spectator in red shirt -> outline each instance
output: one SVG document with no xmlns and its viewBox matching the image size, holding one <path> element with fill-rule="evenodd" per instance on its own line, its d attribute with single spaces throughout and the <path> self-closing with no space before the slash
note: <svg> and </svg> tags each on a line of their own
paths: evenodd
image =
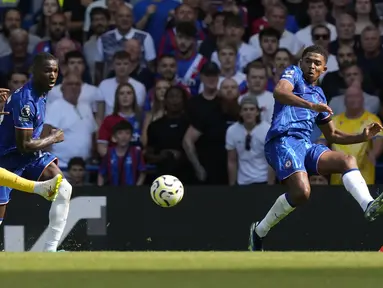
<svg viewBox="0 0 383 288">
<path fill-rule="evenodd" d="M 153 97 L 148 97 L 150 106 L 145 115 L 142 131 L 141 142 L 144 147 L 146 146 L 147 142 L 147 131 L 149 124 L 161 118 L 164 114 L 164 97 L 167 90 L 171 87 L 171 83 L 169 81 L 162 79 L 158 80 L 154 89 Z"/>
<path fill-rule="evenodd" d="M 132 131 L 133 130 L 131 138 L 132 144 L 137 146 L 140 142 L 141 130 L 141 114 L 138 106 L 136 100 L 135 91 L 132 85 L 128 83 L 124 83 L 119 85 L 116 91 L 115 96 L 115 102 L 113 114 L 106 117 L 102 123 L 99 132 L 97 143 L 97 148 L 98 152 L 101 156 L 105 156 L 107 152 L 108 146 L 114 146 L 112 135 L 113 127 L 118 123 L 124 120 L 128 121 L 132 126 Z"/>
</svg>

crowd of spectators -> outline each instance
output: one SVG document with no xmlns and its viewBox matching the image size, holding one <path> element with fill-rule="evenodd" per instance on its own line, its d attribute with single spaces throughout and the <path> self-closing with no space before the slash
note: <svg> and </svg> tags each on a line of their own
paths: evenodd
<svg viewBox="0 0 383 288">
<path fill-rule="evenodd" d="M 59 166 L 64 169 L 73 185 L 141 185 L 150 183 L 156 176 L 170 174 L 179 177 L 184 184 L 245 185 L 263 183 L 276 184 L 275 175 L 265 160 L 263 147 L 273 114 L 274 100 L 272 92 L 284 68 L 297 63 L 304 48 L 313 44 L 324 46 L 329 52 L 328 69 L 319 82 L 335 115 L 333 119 L 337 128 L 349 133 L 360 133 L 368 123 L 382 119 L 383 68 L 382 37 L 383 1 L 369 0 L 264 0 L 257 1 L 213 0 L 41 0 L 41 9 L 28 18 L 20 0 L 18 6 L 4 10 L 0 40 L 0 85 L 14 91 L 28 81 L 30 64 L 34 54 L 41 52 L 50 52 L 58 58 L 60 71 L 57 84 L 47 95 L 46 124 L 64 131 L 65 141 L 49 148 L 59 159 Z M 317 128 L 312 135 L 312 140 L 324 143 L 333 149 L 354 155 L 368 184 L 375 184 L 376 166 L 383 148 L 382 137 L 377 137 L 367 143 L 344 146 L 325 142 Z M 313 184 L 341 184 L 340 176 L 332 174 L 331 178 L 316 176 L 310 177 Z"/>
</svg>

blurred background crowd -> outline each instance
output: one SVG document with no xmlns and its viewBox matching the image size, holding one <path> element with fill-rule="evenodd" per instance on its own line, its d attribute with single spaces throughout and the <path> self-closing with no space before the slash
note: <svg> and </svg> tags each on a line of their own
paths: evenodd
<svg viewBox="0 0 383 288">
<path fill-rule="evenodd" d="M 313 44 L 324 46 L 329 51 L 328 68 L 320 80 L 320 84 L 335 115 L 333 119 L 337 128 L 347 133 L 360 133 L 366 125 L 383 117 L 382 103 L 383 89 L 383 60 L 382 45 L 383 1 L 373 0 L 178 0 L 0 0 L 2 16 L 2 29 L 0 35 L 0 87 L 8 87 L 13 92 L 28 81 L 30 65 L 34 54 L 44 51 L 54 54 L 59 60 L 60 72 L 57 84 L 47 95 L 46 125 L 64 130 L 66 140 L 49 148 L 59 159 L 59 166 L 65 171 L 73 185 L 147 185 L 156 177 L 163 174 L 175 175 L 186 184 L 233 185 L 276 184 L 274 173 L 265 160 L 263 149 L 266 134 L 270 126 L 274 105 L 273 90 L 283 70 L 290 65 L 296 64 L 304 48 Z M 383 173 L 379 159 L 383 148 L 380 136 L 367 143 L 344 146 L 326 143 L 317 127 L 311 139 L 354 156 L 368 184 L 378 183 Z M 342 184 L 338 174 L 328 178 L 317 176 L 310 177 L 313 184 L 332 185 Z"/>
</svg>

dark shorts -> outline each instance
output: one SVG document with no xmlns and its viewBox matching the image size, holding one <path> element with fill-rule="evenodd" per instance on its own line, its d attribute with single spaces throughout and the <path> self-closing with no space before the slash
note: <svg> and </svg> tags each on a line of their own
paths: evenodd
<svg viewBox="0 0 383 288">
<path fill-rule="evenodd" d="M 5 169 L 18 175 L 22 177 L 34 181 L 38 181 L 46 167 L 48 167 L 51 163 L 55 161 L 57 162 L 57 158 L 51 154 L 47 152 L 37 152 L 34 154 L 22 155 L 18 153 L 11 153 L 0 157 L 0 167 Z M 0 186 L 0 204 L 5 204 L 9 202 L 10 198 L 10 193 L 12 189 L 8 187 Z"/>
<path fill-rule="evenodd" d="M 275 170 L 277 177 L 280 181 L 285 179 L 298 171 L 306 172 L 310 175 L 319 175 L 317 167 L 319 159 L 322 154 L 330 150 L 327 146 L 320 144 L 313 144 L 307 140 L 290 136 L 282 136 L 273 139 L 266 143 L 265 148 L 265 156 L 270 166 Z"/>
</svg>

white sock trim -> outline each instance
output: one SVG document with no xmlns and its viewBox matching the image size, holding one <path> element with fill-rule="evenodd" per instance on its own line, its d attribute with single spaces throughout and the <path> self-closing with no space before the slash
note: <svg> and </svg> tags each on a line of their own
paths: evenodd
<svg viewBox="0 0 383 288">
<path fill-rule="evenodd" d="M 342 179 L 344 185 L 346 189 L 354 198 L 359 204 L 361 208 L 362 208 L 364 212 L 366 210 L 369 203 L 374 200 L 371 195 L 365 180 L 359 170 L 360 169 L 352 169 L 343 174 Z"/>
</svg>

